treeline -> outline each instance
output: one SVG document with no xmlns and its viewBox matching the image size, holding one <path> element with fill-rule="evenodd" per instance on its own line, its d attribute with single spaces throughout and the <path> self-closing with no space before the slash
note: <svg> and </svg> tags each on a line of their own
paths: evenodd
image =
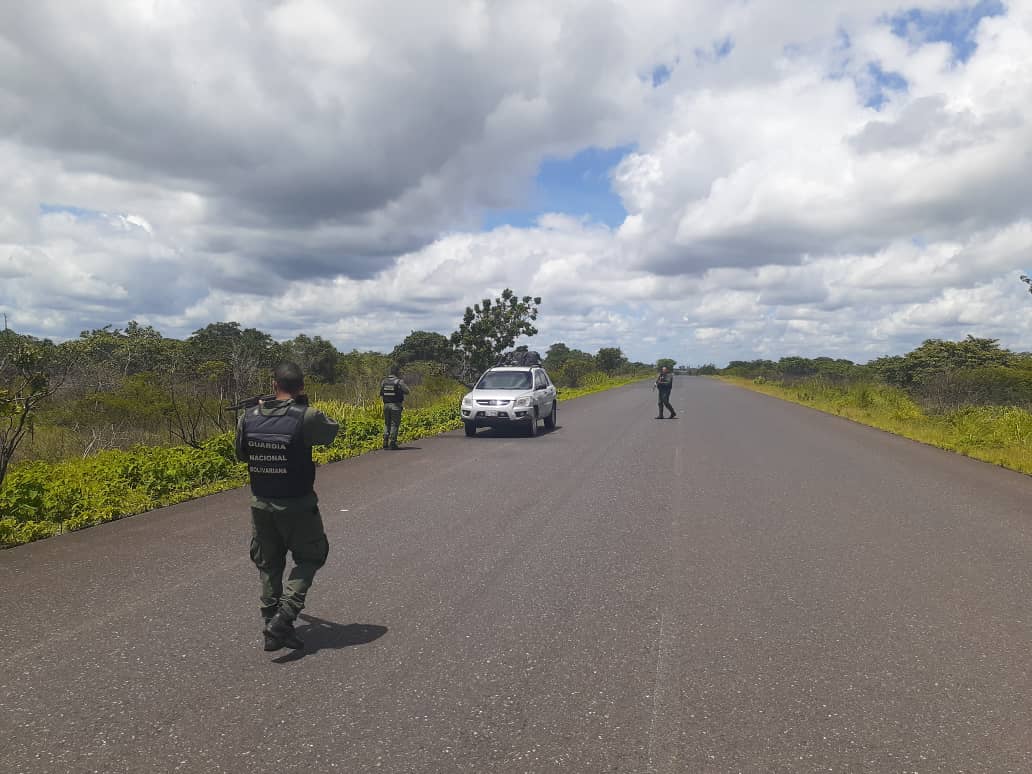
<svg viewBox="0 0 1032 774">
<path fill-rule="evenodd" d="M 288 341 L 276 341 L 270 334 L 232 322 L 213 322 L 184 339 L 166 337 L 152 327 L 131 322 L 124 328 L 108 327 L 81 332 L 80 337 L 57 344 L 5 330 L 0 337 L 1 386 L 9 393 L 31 394 L 33 381 L 48 388 L 28 418 L 28 436 L 22 456 L 56 459 L 137 444 L 181 443 L 195 448 L 214 434 L 230 429 L 235 417 L 225 407 L 249 395 L 269 391 L 271 369 L 284 359 L 298 362 L 306 372 L 309 390 L 314 397 L 362 404 L 371 401 L 394 353 L 357 352 L 341 353 L 323 337 L 300 335 Z M 445 374 L 447 363 L 414 363 L 412 353 L 400 353 L 414 383 L 426 386 L 421 392 L 429 399 L 456 386 Z M 9 414 L 23 407 L 11 405 Z"/>
<path fill-rule="evenodd" d="M 846 359 L 787 357 L 776 360 L 731 361 L 723 370 L 710 365 L 697 369 L 698 373 L 720 375 L 791 384 L 806 380 L 820 380 L 831 384 L 876 383 L 901 389 L 927 410 L 946 412 L 968 406 L 1010 406 L 1032 409 L 1032 353 L 1013 352 L 1000 346 L 998 340 L 969 336 L 960 341 L 929 339 L 905 355 L 881 357 L 864 364 L 858 364 Z"/>
<path fill-rule="evenodd" d="M 321 336 L 301 335 L 279 342 L 268 333 L 233 322 L 214 322 L 181 339 L 166 337 L 153 327 L 131 322 L 123 328 L 109 326 L 81 332 L 80 337 L 57 344 L 7 330 L 0 332 L 0 463 L 12 460 L 58 460 L 85 456 L 105 450 L 181 444 L 196 448 L 212 437 L 231 429 L 235 418 L 225 407 L 247 396 L 269 391 L 271 369 L 284 359 L 298 362 L 306 373 L 308 391 L 313 400 L 338 402 L 359 406 L 377 403 L 378 385 L 392 362 L 401 366 L 404 378 L 414 387 L 411 408 L 429 406 L 461 390 L 479 371 L 469 373 L 469 357 L 444 334 L 415 330 L 389 352 L 342 352 Z M 594 355 L 556 343 L 549 348 L 545 362 L 558 386 L 570 388 L 588 386 L 602 378 L 650 369 L 646 364 L 629 362 L 618 348 L 604 348 Z M 490 361 L 490 351 L 480 359 Z"/>
<path fill-rule="evenodd" d="M 544 364 L 550 376 L 558 386 L 574 388 L 584 386 L 586 381 L 596 374 L 610 376 L 644 374 L 651 373 L 654 367 L 650 364 L 629 361 L 620 348 L 611 347 L 601 348 L 595 355 L 576 349 L 572 349 L 562 342 L 551 344 L 546 353 Z"/>
</svg>

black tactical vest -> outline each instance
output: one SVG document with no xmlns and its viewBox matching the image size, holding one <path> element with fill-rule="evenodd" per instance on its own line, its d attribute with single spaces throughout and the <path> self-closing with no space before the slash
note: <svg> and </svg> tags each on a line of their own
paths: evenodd
<svg viewBox="0 0 1032 774">
<path fill-rule="evenodd" d="M 285 498 L 306 496 L 314 491 L 315 468 L 310 447 L 303 444 L 303 419 L 306 407 L 292 404 L 283 415 L 263 416 L 259 407 L 252 408 L 245 414 L 243 431 L 248 460 L 248 467 L 252 492 L 258 497 L 271 498 Z"/>
<path fill-rule="evenodd" d="M 404 399 L 404 393 L 399 384 L 400 380 L 395 377 L 387 377 L 382 381 L 380 389 L 380 395 L 384 403 L 403 403 Z"/>
</svg>

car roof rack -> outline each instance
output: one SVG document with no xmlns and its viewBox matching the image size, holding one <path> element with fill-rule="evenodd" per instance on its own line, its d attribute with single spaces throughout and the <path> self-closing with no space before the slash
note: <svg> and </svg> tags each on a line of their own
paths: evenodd
<svg viewBox="0 0 1032 774">
<path fill-rule="evenodd" d="M 502 353 L 495 364 L 495 367 L 511 366 L 522 367 L 542 366 L 542 358 L 538 352 L 529 350 L 525 348 L 518 348 L 508 353 Z"/>
</svg>

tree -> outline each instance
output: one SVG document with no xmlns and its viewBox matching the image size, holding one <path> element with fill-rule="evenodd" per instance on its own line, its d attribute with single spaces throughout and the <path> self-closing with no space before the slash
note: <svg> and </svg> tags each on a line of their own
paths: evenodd
<svg viewBox="0 0 1032 774">
<path fill-rule="evenodd" d="M 524 296 L 519 299 L 511 289 L 505 288 L 500 297 L 493 300 L 486 298 L 472 307 L 467 307 L 462 322 L 449 339 L 462 359 L 462 378 L 468 385 L 481 373 L 494 364 L 501 353 L 513 346 L 517 338 L 522 335 L 534 336 L 538 331 L 531 322 L 537 319 L 541 297 Z"/>
<path fill-rule="evenodd" d="M 598 352 L 595 358 L 597 367 L 604 372 L 611 374 L 617 371 L 627 362 L 620 348 L 601 348 Z"/>
<path fill-rule="evenodd" d="M 572 350 L 563 342 L 556 342 L 549 347 L 546 353 L 545 364 L 548 369 L 553 370 L 557 370 L 563 366 L 570 358 Z"/>
<path fill-rule="evenodd" d="M 282 357 L 280 345 L 268 334 L 253 328 L 242 329 L 238 322 L 216 322 L 196 331 L 188 338 L 183 352 L 184 364 L 205 373 L 216 387 L 219 399 L 237 402 L 246 395 L 268 387 L 272 369 Z"/>
<path fill-rule="evenodd" d="M 326 383 L 331 383 L 335 381 L 337 364 L 340 354 L 331 342 L 318 336 L 310 337 L 301 333 L 291 341 L 285 342 L 281 345 L 281 358 L 295 362 L 299 365 L 306 376 L 313 376 Z"/>
<path fill-rule="evenodd" d="M 75 363 L 75 374 L 69 380 L 76 382 L 81 389 L 88 391 L 105 391 L 118 389 L 124 380 L 131 375 L 156 370 L 169 348 L 169 341 L 151 326 L 144 326 L 135 321 L 130 321 L 124 330 L 109 325 L 99 329 L 82 331 L 78 339 L 62 343 L 59 348 L 69 361 Z"/>
<path fill-rule="evenodd" d="M 816 368 L 813 362 L 809 359 L 797 356 L 782 357 L 778 362 L 777 367 L 781 374 L 789 376 L 807 376 L 816 373 Z"/>
<path fill-rule="evenodd" d="M 676 360 L 669 358 L 661 358 L 657 360 L 656 367 L 658 371 L 665 367 L 671 370 L 675 368 L 676 364 Z"/>
<path fill-rule="evenodd" d="M 961 370 L 999 366 L 1008 366 L 1013 357 L 1012 353 L 999 347 L 997 339 L 978 338 L 968 335 L 964 340 L 957 342 L 929 338 L 920 346 L 904 356 L 884 357 L 871 362 L 870 367 L 884 379 L 890 383 L 907 388 L 919 386 L 939 378 L 948 378 L 954 373 Z"/>
<path fill-rule="evenodd" d="M 19 336 L 5 329 L 0 340 L 0 423 L 0 484 L 2 484 L 14 454 L 24 437 L 32 429 L 39 405 L 58 389 L 66 371 L 56 346 L 49 340 L 40 341 L 32 338 Z"/>
<path fill-rule="evenodd" d="M 391 358 L 399 365 L 403 366 L 413 362 L 421 361 L 439 363 L 448 368 L 455 364 L 455 352 L 451 343 L 447 337 L 439 333 L 427 331 L 413 331 L 391 352 Z"/>
<path fill-rule="evenodd" d="M 339 357 L 337 365 L 337 382 L 345 386 L 350 401 L 356 405 L 378 400 L 378 388 L 390 365 L 390 356 L 377 352 L 361 352 L 356 349 Z"/>
<path fill-rule="evenodd" d="M 545 361 L 545 367 L 551 371 L 557 371 L 572 362 L 586 363 L 588 367 L 587 370 L 591 370 L 594 364 L 594 360 L 593 356 L 586 352 L 576 349 L 569 348 L 565 343 L 558 342 L 551 345 L 547 351 Z"/>
</svg>

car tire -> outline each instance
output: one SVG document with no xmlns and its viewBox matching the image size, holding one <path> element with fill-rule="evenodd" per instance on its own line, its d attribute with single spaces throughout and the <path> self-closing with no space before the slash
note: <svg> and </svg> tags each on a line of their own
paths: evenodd
<svg viewBox="0 0 1032 774">
<path fill-rule="evenodd" d="M 552 404 L 552 408 L 549 414 L 544 421 L 544 425 L 547 430 L 552 430 L 555 428 L 557 419 L 557 407 L 558 403 L 555 399 Z"/>
<path fill-rule="evenodd" d="M 528 424 L 528 436 L 533 437 L 538 436 L 538 418 L 536 408 L 530 413 L 530 420 Z"/>
<path fill-rule="evenodd" d="M 471 437 L 475 436 L 477 431 L 477 427 L 475 422 L 464 421 L 464 429 L 466 437 Z"/>
</svg>

